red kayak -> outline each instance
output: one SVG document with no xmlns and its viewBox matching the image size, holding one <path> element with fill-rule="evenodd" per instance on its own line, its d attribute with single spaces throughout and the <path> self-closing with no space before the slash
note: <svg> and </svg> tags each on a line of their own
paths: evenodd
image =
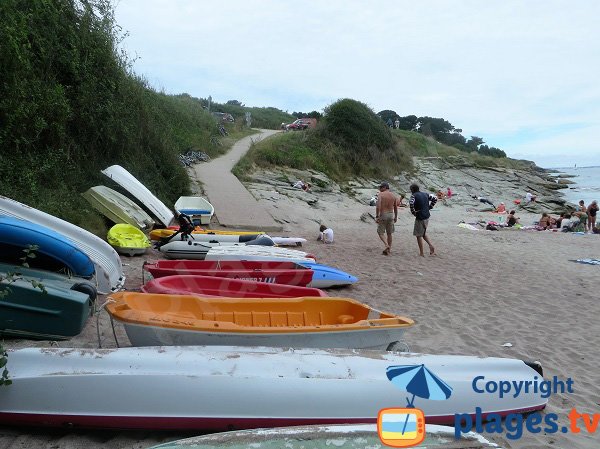
<svg viewBox="0 0 600 449">
<path fill-rule="evenodd" d="M 154 278 L 176 275 L 191 275 L 208 276 L 255 281 L 259 282 L 283 284 L 304 287 L 312 281 L 313 271 L 307 268 L 292 262 L 268 261 L 215 261 L 193 260 L 159 260 L 152 264 L 145 264 L 144 269 L 150 272 Z"/>
<path fill-rule="evenodd" d="M 204 297 L 212 297 L 261 298 L 313 297 L 323 297 L 328 295 L 319 289 L 272 283 L 206 276 L 190 275 L 173 275 L 151 280 L 141 287 L 143 293 L 174 294 L 178 295 L 187 294 L 192 294 Z"/>
</svg>

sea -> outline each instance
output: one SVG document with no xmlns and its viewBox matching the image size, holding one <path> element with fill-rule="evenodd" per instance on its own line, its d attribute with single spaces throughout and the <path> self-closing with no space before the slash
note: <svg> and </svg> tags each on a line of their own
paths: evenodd
<svg viewBox="0 0 600 449">
<path fill-rule="evenodd" d="M 594 200 L 600 201 L 600 166 L 592 166 L 588 167 L 582 167 L 560 168 L 552 169 L 564 174 L 574 175 L 574 178 L 567 178 L 576 184 L 569 184 L 569 188 L 560 190 L 564 195 L 566 200 L 571 203 L 577 204 L 580 200 L 584 200 L 586 207 Z"/>
</svg>

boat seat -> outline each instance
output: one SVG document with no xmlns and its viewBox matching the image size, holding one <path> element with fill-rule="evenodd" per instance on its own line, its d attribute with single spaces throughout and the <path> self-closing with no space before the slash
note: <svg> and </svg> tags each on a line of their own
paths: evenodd
<svg viewBox="0 0 600 449">
<path fill-rule="evenodd" d="M 354 323 L 356 320 L 354 316 L 352 315 L 344 314 L 337 316 L 337 323 L 340 324 L 347 324 Z"/>
<path fill-rule="evenodd" d="M 247 312 L 202 312 L 202 320 L 227 322 L 234 323 L 239 326 L 256 327 L 291 327 L 314 326 L 327 324 L 325 320 L 322 312 L 310 314 L 306 312 L 288 312 L 284 311 L 278 312 L 254 312 L 251 311 Z M 354 317 L 346 315 L 348 317 L 353 321 Z"/>
</svg>

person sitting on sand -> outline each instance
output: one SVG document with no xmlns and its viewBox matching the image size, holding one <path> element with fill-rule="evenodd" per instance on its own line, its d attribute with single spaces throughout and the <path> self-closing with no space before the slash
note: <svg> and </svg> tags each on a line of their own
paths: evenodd
<svg viewBox="0 0 600 449">
<path fill-rule="evenodd" d="M 570 232 L 574 231 L 576 227 L 580 224 L 580 220 L 577 216 L 569 214 L 565 214 L 564 218 L 562 221 L 561 231 L 564 232 Z"/>
<path fill-rule="evenodd" d="M 544 230 L 549 229 L 551 226 L 551 219 L 549 215 L 549 214 L 544 212 L 541 217 L 539 221 L 538 226 L 542 228 Z"/>
<path fill-rule="evenodd" d="M 453 195 L 453 193 L 450 187 L 447 187 L 447 198 L 450 199 Z"/>
<path fill-rule="evenodd" d="M 503 203 L 502 201 L 496 209 L 496 213 L 500 213 L 502 214 L 507 212 L 506 209 L 504 201 Z"/>
<path fill-rule="evenodd" d="M 507 222 L 507 227 L 512 227 L 517 224 L 519 223 L 519 218 L 515 216 L 515 211 L 513 210 L 512 209 L 507 217 L 506 224 Z"/>
<path fill-rule="evenodd" d="M 525 197 L 526 203 L 528 203 L 535 202 L 537 197 L 530 193 L 531 192 L 526 192 L 526 196 Z"/>
<path fill-rule="evenodd" d="M 320 229 L 319 235 L 317 239 L 318 240 L 325 244 L 330 244 L 334 242 L 334 234 L 332 229 L 324 225 L 320 225 L 319 231 Z"/>
</svg>

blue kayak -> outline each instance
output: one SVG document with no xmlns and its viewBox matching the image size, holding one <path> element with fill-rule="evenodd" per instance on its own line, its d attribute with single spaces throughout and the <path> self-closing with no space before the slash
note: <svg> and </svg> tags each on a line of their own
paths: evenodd
<svg viewBox="0 0 600 449">
<path fill-rule="evenodd" d="M 353 284 L 357 282 L 358 278 L 343 271 L 332 267 L 314 262 L 297 262 L 301 265 L 314 271 L 312 280 L 308 287 L 317 288 L 325 288 L 345 286 Z"/>
<path fill-rule="evenodd" d="M 51 270 L 58 270 L 62 268 L 68 268 L 74 275 L 87 278 L 93 276 L 95 269 L 92 260 L 70 240 L 66 237 L 46 227 L 24 220 L 5 216 L 0 218 L 0 259 L 10 263 L 21 264 L 20 258 L 26 254 L 22 251 L 35 244 L 37 248 L 33 253 L 37 257 L 28 259 L 28 263 L 33 267 Z"/>
</svg>

